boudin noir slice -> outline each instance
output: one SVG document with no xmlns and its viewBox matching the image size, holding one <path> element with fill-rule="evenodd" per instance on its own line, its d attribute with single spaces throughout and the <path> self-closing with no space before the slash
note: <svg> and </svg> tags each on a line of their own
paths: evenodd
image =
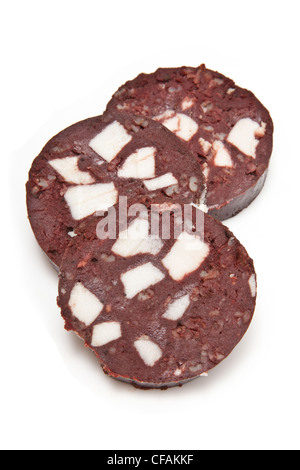
<svg viewBox="0 0 300 470">
<path fill-rule="evenodd" d="M 76 332 L 96 355 L 105 373 L 112 377 L 142 388 L 165 388 L 183 384 L 206 373 L 226 358 L 240 341 L 248 328 L 253 316 L 256 300 L 256 276 L 253 263 L 243 246 L 223 224 L 192 205 L 171 204 L 152 205 L 151 210 L 139 204 L 129 208 L 126 224 L 114 210 L 105 218 L 91 217 L 81 224 L 64 255 L 60 272 L 58 304 L 67 330 Z M 114 222 L 116 226 L 115 236 L 111 236 Z"/>
<path fill-rule="evenodd" d="M 154 201 L 158 202 L 167 201 L 199 204 L 205 191 L 201 170 L 185 146 L 165 126 L 148 118 L 119 114 L 107 114 L 79 122 L 64 130 L 50 140 L 32 164 L 27 185 L 27 203 L 29 219 L 34 233 L 41 247 L 55 265 L 59 266 L 67 244 L 75 234 L 76 227 L 86 218 L 97 212 L 106 210 L 117 203 L 121 197 L 127 197 L 129 203 L 138 199 L 147 205 Z"/>
<path fill-rule="evenodd" d="M 273 124 L 269 112 L 251 92 L 238 86 L 230 79 L 216 72 L 207 69 L 204 65 L 199 67 L 161 68 L 150 74 L 141 74 L 118 89 L 107 106 L 108 111 L 117 110 L 121 112 L 133 112 L 140 115 L 149 116 L 162 123 L 186 143 L 201 167 L 206 181 L 206 203 L 209 213 L 220 220 L 224 220 L 236 214 L 249 205 L 261 191 L 265 181 L 273 144 Z"/>
</svg>

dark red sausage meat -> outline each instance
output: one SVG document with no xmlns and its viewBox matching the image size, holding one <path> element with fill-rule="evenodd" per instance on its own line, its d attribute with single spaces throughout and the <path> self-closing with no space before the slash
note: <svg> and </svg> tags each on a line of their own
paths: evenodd
<svg viewBox="0 0 300 470">
<path fill-rule="evenodd" d="M 172 205 L 162 204 L 143 211 L 139 210 L 128 217 L 127 228 L 120 229 L 117 216 L 117 229 L 115 239 L 99 237 L 108 221 L 93 217 L 82 223 L 67 249 L 61 266 L 58 301 L 65 324 L 65 328 L 76 332 L 96 355 L 104 371 L 112 377 L 145 388 L 164 388 L 182 384 L 206 373 L 226 358 L 242 338 L 249 326 L 254 312 L 256 299 L 256 276 L 253 263 L 246 251 L 230 231 L 215 219 L 193 207 L 182 223 L 183 204 Z M 170 236 L 163 229 L 164 225 L 168 227 Z M 155 225 L 159 230 L 153 230 L 154 219 Z"/>
<path fill-rule="evenodd" d="M 150 74 L 142 74 L 120 87 L 107 106 L 109 111 L 130 112 L 151 117 L 162 123 L 186 143 L 201 167 L 206 180 L 206 203 L 209 213 L 220 220 L 224 220 L 236 214 L 249 205 L 263 188 L 272 151 L 273 125 L 269 112 L 251 92 L 238 86 L 230 79 L 216 72 L 207 69 L 204 65 L 199 67 L 161 68 Z"/>
<path fill-rule="evenodd" d="M 201 170 L 184 144 L 161 124 L 145 117 L 106 113 L 105 115 L 91 118 L 75 124 L 61 132 L 49 141 L 32 164 L 27 185 L 27 204 L 29 219 L 36 238 L 43 250 L 55 265 L 59 266 L 64 252 L 77 226 L 84 220 L 97 211 L 105 211 L 120 201 L 120 197 L 127 197 L 129 203 L 138 199 L 148 205 L 154 201 L 159 202 L 166 201 L 200 204 L 204 193 L 203 177 Z"/>
</svg>

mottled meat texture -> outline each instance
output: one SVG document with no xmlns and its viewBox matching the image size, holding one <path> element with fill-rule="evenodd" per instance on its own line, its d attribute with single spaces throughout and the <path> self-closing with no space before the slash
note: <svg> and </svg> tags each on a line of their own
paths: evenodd
<svg viewBox="0 0 300 470">
<path fill-rule="evenodd" d="M 168 201 L 200 204 L 204 191 L 203 174 L 186 147 L 169 131 L 163 125 L 148 118 L 107 112 L 105 115 L 91 118 L 75 124 L 61 132 L 49 141 L 32 164 L 27 185 L 27 204 L 29 219 L 38 243 L 53 263 L 59 268 L 63 254 L 77 227 L 86 218 L 92 216 L 95 212 L 104 211 L 117 204 L 122 197 L 127 197 L 128 203 L 142 202 L 147 205 L 156 202 Z"/>
<path fill-rule="evenodd" d="M 211 71 L 203 65 L 199 67 L 161 68 L 150 74 L 142 74 L 120 87 L 106 107 L 109 111 L 130 112 L 151 117 L 163 124 L 188 146 L 201 167 L 206 181 L 206 203 L 209 213 L 220 220 L 224 220 L 236 214 L 249 205 L 260 192 L 265 181 L 273 144 L 273 123 L 268 111 L 252 92 L 237 86 L 233 81 L 217 72 Z"/>
<path fill-rule="evenodd" d="M 159 216 L 159 233 L 153 233 L 152 218 L 149 210 L 128 218 L 128 227 L 117 230 L 117 239 L 99 239 L 99 224 L 105 223 L 103 219 L 91 218 L 80 225 L 77 236 L 70 242 L 61 266 L 58 301 L 65 324 L 65 328 L 76 332 L 96 355 L 105 373 L 112 377 L 143 388 L 165 388 L 183 384 L 206 373 L 226 358 L 242 338 L 249 326 L 254 312 L 256 299 L 256 276 L 253 263 L 246 251 L 230 231 L 215 219 L 195 208 L 189 214 L 177 237 L 180 218 L 175 215 L 184 208 L 181 204 L 171 207 L 165 204 L 155 206 L 155 211 Z M 170 237 L 163 238 L 162 224 L 167 215 L 170 221 Z"/>
</svg>

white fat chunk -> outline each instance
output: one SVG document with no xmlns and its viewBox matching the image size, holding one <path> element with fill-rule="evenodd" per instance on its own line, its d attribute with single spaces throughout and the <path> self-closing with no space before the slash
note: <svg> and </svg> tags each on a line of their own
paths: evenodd
<svg viewBox="0 0 300 470">
<path fill-rule="evenodd" d="M 103 305 L 95 295 L 86 288 L 79 282 L 73 288 L 70 296 L 69 305 L 73 315 L 87 326 L 94 322 L 99 315 L 103 309 Z"/>
<path fill-rule="evenodd" d="M 249 286 L 252 297 L 255 297 L 257 292 L 257 290 L 256 275 L 254 274 L 253 273 L 249 279 Z"/>
<path fill-rule="evenodd" d="M 212 144 L 204 139 L 202 138 L 200 138 L 198 142 L 199 142 L 200 145 L 205 156 L 208 154 L 212 146 Z"/>
<path fill-rule="evenodd" d="M 173 303 L 169 304 L 169 305 L 166 311 L 163 315 L 163 317 L 169 320 L 173 320 L 175 321 L 182 317 L 183 315 L 186 311 L 190 304 L 190 299 L 189 295 L 186 295 L 174 301 Z"/>
<path fill-rule="evenodd" d="M 233 163 L 230 154 L 223 143 L 223 142 L 219 141 L 215 141 L 213 144 L 213 148 L 215 152 L 214 163 L 216 166 L 225 167 L 233 167 Z"/>
<path fill-rule="evenodd" d="M 198 130 L 198 126 L 196 122 L 192 119 L 184 114 L 178 114 L 179 122 L 179 130 L 174 132 L 176 135 L 186 141 L 190 141 L 192 137 L 196 134 Z"/>
<path fill-rule="evenodd" d="M 182 101 L 181 106 L 181 108 L 183 111 L 188 109 L 192 107 L 194 105 L 195 101 L 195 100 L 196 99 L 187 97 Z"/>
<path fill-rule="evenodd" d="M 151 341 L 149 337 L 145 336 L 134 342 L 134 345 L 139 354 L 141 358 L 147 366 L 152 367 L 153 367 L 158 360 L 162 357 L 162 351 L 158 345 L 152 341 Z"/>
<path fill-rule="evenodd" d="M 232 95 L 234 93 L 236 89 L 234 88 L 230 88 L 227 90 L 227 94 L 230 95 Z"/>
<path fill-rule="evenodd" d="M 113 341 L 118 339 L 122 336 L 121 327 L 120 323 L 112 321 L 113 322 L 105 322 L 94 326 L 93 331 L 91 345 L 94 347 L 100 347 Z"/>
<path fill-rule="evenodd" d="M 197 133 L 198 129 L 198 124 L 191 118 L 185 114 L 181 113 L 177 113 L 171 110 L 167 110 L 166 112 L 160 115 L 155 117 L 154 119 L 163 123 L 165 127 L 166 127 L 180 138 L 186 141 L 188 141 Z"/>
<path fill-rule="evenodd" d="M 117 120 L 112 123 L 105 128 L 89 142 L 89 146 L 99 155 L 108 162 L 111 162 L 118 154 L 132 139 L 132 137 L 126 130 Z"/>
<path fill-rule="evenodd" d="M 60 159 L 54 159 L 48 163 L 63 177 L 66 182 L 74 184 L 91 184 L 95 182 L 94 178 L 87 172 L 79 170 L 78 163 L 79 157 L 67 157 Z"/>
<path fill-rule="evenodd" d="M 165 121 L 172 118 L 176 115 L 176 112 L 172 110 L 168 109 L 170 110 L 167 110 L 163 113 L 152 118 L 155 120 L 158 121 Z"/>
<path fill-rule="evenodd" d="M 80 220 L 98 211 L 105 211 L 117 203 L 118 199 L 118 192 L 113 183 L 101 184 L 102 183 L 85 186 L 76 186 L 68 189 L 64 196 L 67 203 L 70 209 L 72 217 L 76 220 Z"/>
<path fill-rule="evenodd" d="M 69 231 L 68 234 L 71 238 L 73 238 L 77 236 L 76 232 L 73 230 L 74 231 Z"/>
<path fill-rule="evenodd" d="M 154 191 L 161 188 L 164 188 L 172 186 L 178 184 L 178 180 L 174 177 L 172 173 L 168 173 L 166 174 L 151 180 L 148 180 L 144 181 L 144 183 L 146 187 L 149 191 Z"/>
<path fill-rule="evenodd" d="M 264 135 L 263 132 L 265 133 L 265 127 L 261 127 L 259 123 L 249 118 L 243 118 L 237 122 L 227 137 L 227 141 L 237 148 L 246 155 L 256 159 L 256 149 L 259 142 L 255 135 Z"/>
<path fill-rule="evenodd" d="M 174 280 L 179 281 L 183 279 L 187 275 L 198 269 L 209 254 L 209 246 L 199 238 L 197 236 L 188 234 L 187 232 L 183 232 L 179 237 L 170 251 L 162 261 L 163 264 L 168 271 L 170 275 Z"/>
<path fill-rule="evenodd" d="M 153 264 L 149 262 L 138 267 L 130 270 L 125 273 L 121 275 L 121 280 L 124 286 L 126 296 L 129 300 L 133 298 L 139 293 L 151 286 L 156 284 L 164 279 L 164 274 L 157 268 Z"/>
<path fill-rule="evenodd" d="M 158 238 L 153 238 L 149 236 L 149 224 L 148 220 L 140 219 L 136 219 L 128 228 L 128 229 L 120 233 L 118 239 L 112 248 L 113 252 L 118 255 L 125 258 L 137 255 L 138 254 L 143 254 L 148 253 L 153 255 L 157 255 L 161 250 L 163 246 L 162 240 Z"/>
<path fill-rule="evenodd" d="M 147 147 L 138 149 L 135 153 L 131 154 L 126 160 L 123 165 L 118 172 L 118 176 L 121 178 L 149 179 L 155 177 L 155 157 L 156 149 L 153 147 Z"/>
</svg>

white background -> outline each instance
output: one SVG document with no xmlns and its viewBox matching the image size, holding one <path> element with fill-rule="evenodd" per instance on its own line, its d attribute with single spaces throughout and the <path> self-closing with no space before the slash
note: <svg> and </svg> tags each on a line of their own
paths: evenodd
<svg viewBox="0 0 300 470">
<path fill-rule="evenodd" d="M 299 364 L 300 355 L 299 258 L 299 134 L 300 84 L 299 47 L 300 43 L 298 1 L 185 0 L 117 1 L 85 0 L 19 1 L 1 2 L 0 21 L 1 67 L 1 204 L 1 226 L 0 445 L 2 449 L 103 449 L 107 450 L 162 449 L 232 450 L 245 449 L 299 449 L 300 389 Z M 257 307 L 253 322 L 245 337 L 229 358 L 203 378 L 170 391 L 140 391 L 105 376 L 93 356 L 72 333 L 65 331 L 56 303 L 57 275 L 37 246 L 27 220 L 24 187 L 32 160 L 55 133 L 81 119 L 101 113 L 112 94 L 122 83 L 143 71 L 150 72 L 161 66 L 199 65 L 203 63 L 233 78 L 241 86 L 251 89 L 270 111 L 275 124 L 274 149 L 269 175 L 263 192 L 249 208 L 236 217 L 226 222 L 254 258 L 259 284 Z"/>
</svg>

